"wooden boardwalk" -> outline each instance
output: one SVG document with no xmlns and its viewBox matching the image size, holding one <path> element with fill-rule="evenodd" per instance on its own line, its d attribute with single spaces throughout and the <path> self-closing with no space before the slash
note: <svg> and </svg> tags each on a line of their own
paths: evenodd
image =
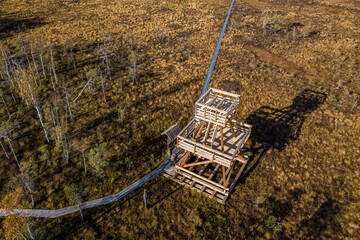
<svg viewBox="0 0 360 240">
<path fill-rule="evenodd" d="M 145 183 L 159 174 L 163 172 L 170 167 L 171 163 L 168 157 L 154 170 L 148 174 L 127 187 L 119 192 L 112 195 L 97 199 L 85 202 L 81 204 L 52 210 L 50 209 L 0 209 L 0 217 L 4 217 L 14 215 L 25 217 L 55 218 L 77 212 L 82 210 L 99 206 L 115 202 L 126 196 L 133 191 L 137 189 Z"/>
</svg>

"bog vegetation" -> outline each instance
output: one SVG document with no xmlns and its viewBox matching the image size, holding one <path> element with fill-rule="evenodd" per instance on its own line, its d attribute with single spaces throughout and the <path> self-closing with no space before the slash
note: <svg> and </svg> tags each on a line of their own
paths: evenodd
<svg viewBox="0 0 360 240">
<path fill-rule="evenodd" d="M 11 217 L 0 219 L 1 238 L 74 239 L 104 239 L 113 238 L 136 239 L 160 238 L 191 239 L 217 238 L 224 239 L 345 239 L 353 239 L 360 235 L 360 171 L 360 141 L 360 44 L 359 39 L 360 5 L 355 1 L 264 1 L 236 0 L 225 35 L 211 83 L 213 87 L 240 94 L 242 98 L 235 118 L 253 125 L 255 129 L 245 150 L 252 160 L 225 206 L 161 177 L 146 183 L 149 210 L 144 210 L 141 189 L 119 202 L 56 219 L 30 219 Z M 173 0 L 165 1 L 143 0 L 89 0 L 85 1 L 35 0 L 5 0 L 0 2 L 0 188 L 0 208 L 60 208 L 117 192 L 155 168 L 166 156 L 166 145 L 159 133 L 177 122 L 184 127 L 192 116 L 192 105 L 199 96 L 219 33 L 230 2 L 223 0 Z"/>
</svg>

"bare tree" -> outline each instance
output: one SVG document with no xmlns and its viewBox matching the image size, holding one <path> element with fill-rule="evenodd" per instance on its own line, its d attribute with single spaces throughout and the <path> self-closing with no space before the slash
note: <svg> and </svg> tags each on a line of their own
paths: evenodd
<svg viewBox="0 0 360 240">
<path fill-rule="evenodd" d="M 31 157 L 28 161 L 22 161 L 20 165 L 20 174 L 16 175 L 15 177 L 15 181 L 17 180 L 20 185 L 28 192 L 31 198 L 32 207 L 36 206 L 35 205 L 34 197 L 35 193 L 33 185 L 34 185 L 33 180 L 37 173 L 36 172 L 36 167 L 35 163 Z"/>
<path fill-rule="evenodd" d="M 40 76 L 37 66 L 36 59 L 34 53 L 34 48 L 32 44 L 30 44 L 30 51 L 31 57 L 33 61 L 34 68 L 39 79 L 40 80 Z M 40 82 L 39 80 L 39 85 L 41 85 L 41 80 Z"/>
<path fill-rule="evenodd" d="M 58 79 L 57 77 L 55 65 L 54 54 L 53 46 L 54 45 L 50 44 L 50 64 L 51 70 L 52 72 L 56 83 L 58 83 Z"/>
<path fill-rule="evenodd" d="M 87 80 L 86 84 L 84 86 L 77 96 L 73 101 L 73 102 L 77 102 L 76 101 L 81 95 L 86 88 L 87 87 L 89 86 L 92 81 L 93 83 L 93 79 L 94 80 L 97 73 L 96 69 L 92 69 L 88 71 L 86 71 L 86 66 L 85 68 Z"/>
<path fill-rule="evenodd" d="M 46 53 L 46 46 L 42 39 L 40 39 L 36 46 L 39 56 L 42 70 L 42 73 L 45 79 L 47 78 L 45 67 L 44 60 Z"/>
<path fill-rule="evenodd" d="M 12 86 L 14 86 L 13 78 L 11 73 L 13 68 L 11 61 L 11 57 L 9 55 L 8 51 L 2 43 L 0 41 L 0 54 L 1 66 L 7 77 L 7 81 L 8 79 L 10 81 Z"/>
<path fill-rule="evenodd" d="M 12 141 L 12 132 L 13 132 L 16 125 L 16 122 L 15 122 L 10 119 L 9 121 L 1 123 L 0 128 L 0 137 L 4 139 L 9 145 L 11 151 L 18 166 L 20 169 L 20 164 L 16 154 L 16 152 L 13 146 Z M 8 156 L 5 150 L 4 150 L 6 155 Z M 3 146 L 2 143 L 1 145 Z"/>
<path fill-rule="evenodd" d="M 8 159 L 10 159 L 10 158 L 2 142 L 1 141 L 0 139 L 0 144 L 3 150 L 3 151 Z"/>
<path fill-rule="evenodd" d="M 38 90 L 37 90 L 35 82 L 36 82 L 34 75 L 32 73 L 32 69 L 26 70 L 25 70 L 20 67 L 18 67 L 16 71 L 16 78 L 17 86 L 22 97 L 28 105 L 32 104 L 36 110 L 45 135 L 47 141 L 50 142 L 50 138 L 44 124 L 43 118 L 38 98 Z"/>
<path fill-rule="evenodd" d="M 58 125 L 54 128 L 55 148 L 56 151 L 61 151 L 64 159 L 68 164 L 70 152 L 69 147 L 69 141 L 67 137 L 67 131 L 68 131 L 66 119 L 62 120 L 60 125 Z"/>
<path fill-rule="evenodd" d="M 68 92 L 66 86 L 63 89 L 63 91 L 65 95 L 65 99 L 64 99 L 69 112 L 70 119 L 73 120 L 73 115 L 71 107 L 71 105 Z"/>
<path fill-rule="evenodd" d="M 75 138 L 72 142 L 72 146 L 76 151 L 80 152 L 83 158 L 84 168 L 85 175 L 87 172 L 87 167 L 85 154 L 87 150 L 88 150 L 90 146 L 90 142 L 88 138 L 84 138 L 80 140 L 76 139 Z"/>
</svg>

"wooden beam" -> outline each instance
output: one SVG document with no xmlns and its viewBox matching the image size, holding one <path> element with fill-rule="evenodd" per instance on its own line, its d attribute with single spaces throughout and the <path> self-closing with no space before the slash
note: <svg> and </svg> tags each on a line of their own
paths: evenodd
<svg viewBox="0 0 360 240">
<path fill-rule="evenodd" d="M 211 142 L 211 147 L 212 147 L 216 137 L 217 131 L 218 126 L 216 124 L 214 130 L 214 131 Z"/>
<path fill-rule="evenodd" d="M 222 193 L 224 192 L 224 189 L 223 185 L 219 185 L 219 184 L 213 181 L 209 181 L 207 178 L 200 176 L 196 175 L 195 177 L 194 173 L 191 173 L 185 172 L 182 170 L 180 174 L 184 175 L 185 176 L 190 179 L 194 179 L 192 185 L 189 186 L 191 189 L 195 183 L 200 183 L 198 184 L 207 185 L 205 186 L 211 189 L 214 189 L 219 192 Z M 226 190 L 228 191 L 228 189 L 225 189 Z"/>
<path fill-rule="evenodd" d="M 226 187 L 225 184 L 226 181 L 225 168 L 226 167 L 222 166 L 223 178 L 224 187 Z"/>
<path fill-rule="evenodd" d="M 214 177 L 217 171 L 220 167 L 222 165 L 218 164 L 217 164 L 213 171 L 208 178 L 210 180 Z M 206 188 L 205 184 L 200 191 L 201 192 L 203 192 Z"/>
<path fill-rule="evenodd" d="M 208 167 L 210 163 L 207 164 L 202 168 L 198 174 L 201 176 L 205 171 L 207 167 Z M 190 188 L 192 188 L 195 183 L 195 181 L 192 181 L 191 185 L 190 183 Z"/>
<path fill-rule="evenodd" d="M 224 154 L 224 149 L 223 134 L 223 128 L 224 127 L 220 126 L 220 130 L 221 140 L 221 150 Z"/>
<path fill-rule="evenodd" d="M 180 185 L 186 178 L 184 175 L 181 180 L 179 181 Z M 199 157 L 197 156 L 195 160 L 195 162 L 198 162 L 199 161 Z M 191 170 L 195 167 L 193 166 L 188 169 Z"/>
<path fill-rule="evenodd" d="M 238 173 L 235 178 L 230 187 L 229 192 L 230 193 L 235 186 L 235 185 L 242 173 L 246 165 L 247 164 L 243 164 L 243 165 Z"/>
<path fill-rule="evenodd" d="M 233 127 L 232 123 L 229 119 L 228 122 L 231 129 L 233 135 L 236 139 L 236 134 Z"/>
<path fill-rule="evenodd" d="M 179 165 L 181 166 L 185 165 L 185 164 L 188 159 L 190 155 L 191 157 L 191 152 L 187 152 L 183 158 L 179 161 Z"/>
<path fill-rule="evenodd" d="M 228 169 L 225 174 L 226 175 L 231 175 L 232 169 L 233 168 L 228 168 Z M 215 190 L 210 197 L 211 198 L 213 198 L 215 196 L 216 192 Z M 223 178 L 222 178 L 219 183 L 220 185 L 223 184 Z M 219 192 L 222 194 L 226 196 L 227 195 L 222 192 Z M 230 192 L 231 191 L 227 192 L 230 193 Z M 226 184 L 227 186 L 227 183 Z M 225 187 L 226 189 L 226 186 Z"/>
<path fill-rule="evenodd" d="M 199 136 L 202 130 L 205 125 L 206 122 L 204 120 L 203 123 L 202 123 L 200 128 L 197 133 L 195 137 L 194 136 L 195 142 L 196 140 Z"/>
<path fill-rule="evenodd" d="M 224 186 L 208 179 L 205 177 L 201 176 L 186 169 L 182 168 L 178 166 L 175 166 L 175 169 L 180 169 L 180 171 L 181 171 L 183 175 L 188 174 L 194 178 L 198 178 L 197 179 L 196 181 L 201 180 L 207 183 L 215 186 L 221 188 L 219 189 L 224 189 L 224 187 L 222 187 Z M 229 189 L 225 189 L 226 190 L 228 190 Z"/>
<path fill-rule="evenodd" d="M 203 140 L 202 142 L 205 143 L 207 138 L 208 138 L 209 133 L 212 125 L 212 123 L 208 123 L 207 129 Z"/>
<path fill-rule="evenodd" d="M 231 176 L 232 171 L 234 167 L 234 163 L 231 167 L 232 168 L 228 168 L 231 169 L 228 174 L 228 176 L 224 185 L 226 188 L 227 186 Z"/>
<path fill-rule="evenodd" d="M 205 164 L 214 162 L 210 160 L 208 160 L 208 161 L 204 161 L 192 163 L 184 165 L 183 167 L 189 167 Z"/>
<path fill-rule="evenodd" d="M 243 156 L 239 155 L 238 155 L 236 159 L 235 157 L 236 160 L 242 163 L 245 163 L 246 165 L 247 161 Z"/>
</svg>

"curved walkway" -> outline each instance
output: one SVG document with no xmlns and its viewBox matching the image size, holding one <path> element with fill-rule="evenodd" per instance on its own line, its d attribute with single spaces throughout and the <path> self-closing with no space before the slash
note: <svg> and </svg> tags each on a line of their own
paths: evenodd
<svg viewBox="0 0 360 240">
<path fill-rule="evenodd" d="M 111 203 L 119 200 L 138 188 L 151 179 L 161 173 L 165 171 L 171 164 L 168 157 L 156 169 L 119 192 L 112 195 L 97 199 L 85 202 L 81 204 L 53 210 L 49 209 L 10 209 L 8 210 L 4 209 L 0 209 L 0 217 L 4 217 L 14 215 L 25 217 L 55 218 L 76 212 L 82 210 L 99 206 Z"/>
</svg>

